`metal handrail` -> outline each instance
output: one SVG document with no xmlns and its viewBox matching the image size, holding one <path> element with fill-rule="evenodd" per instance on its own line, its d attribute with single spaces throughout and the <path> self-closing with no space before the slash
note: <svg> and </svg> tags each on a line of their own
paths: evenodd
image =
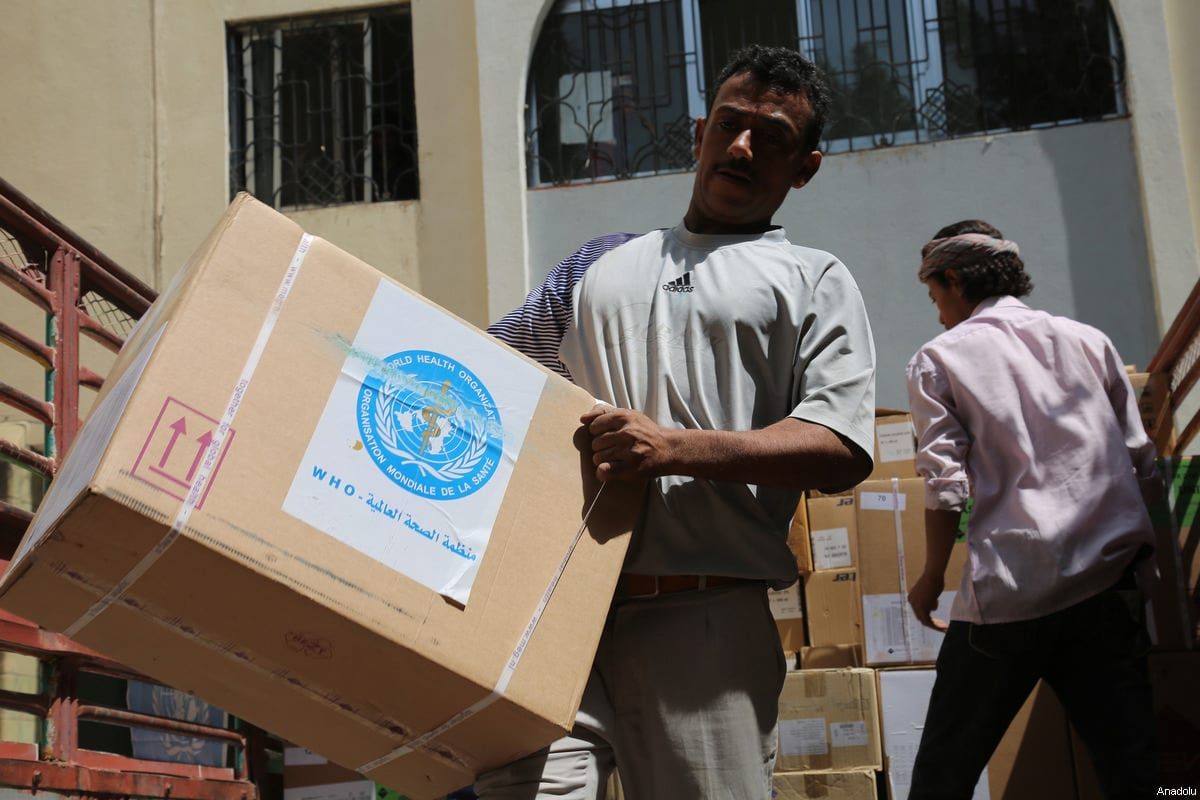
<svg viewBox="0 0 1200 800">
<path fill-rule="evenodd" d="M 15 787 L 24 791 L 56 791 L 70 796 L 108 794 L 116 796 L 170 797 L 174 800 L 251 800 L 258 792 L 250 777 L 251 763 L 262 768 L 261 731 L 246 725 L 244 732 L 81 701 L 78 688 L 81 673 L 155 684 L 159 683 L 67 638 L 0 610 L 0 652 L 35 657 L 44 678 L 37 692 L 0 690 L 0 707 L 32 715 L 43 728 L 39 743 L 0 742 L 0 787 Z M 105 377 L 80 364 L 81 336 L 118 353 L 127 330 L 114 331 L 90 312 L 112 310 L 119 323 L 136 321 L 149 309 L 156 293 L 4 180 L 0 178 L 0 230 L 19 246 L 18 258 L 6 261 L 0 251 L 0 285 L 5 285 L 47 317 L 47 343 L 6 323 L 0 323 L 0 342 L 45 371 L 44 398 L 34 397 L 29 388 L 0 382 L 0 403 L 17 410 L 44 430 L 44 453 L 26 443 L 0 439 L 0 459 L 50 482 L 81 427 L 81 387 L 99 389 Z M 79 747 L 80 721 L 144 729 L 220 742 L 234 748 L 236 765 L 214 767 L 141 758 Z M 0 573 L 32 519 L 32 511 L 0 500 Z M 11 263 L 22 258 L 40 263 Z"/>
<path fill-rule="evenodd" d="M 45 426 L 44 454 L 21 444 L 0 439 L 0 454 L 49 480 L 80 429 L 80 387 L 99 388 L 103 378 L 79 364 L 80 336 L 85 336 L 116 353 L 124 339 L 89 314 L 85 298 L 93 295 L 132 320 L 139 318 L 154 300 L 155 292 L 9 183 L 0 178 L 0 229 L 10 235 L 26 253 L 42 253 L 48 256 L 44 264 L 7 263 L 0 258 L 0 281 L 47 315 L 52 341 L 43 343 L 7 324 L 0 324 L 0 341 L 47 370 L 47 396 L 43 401 L 14 386 L 0 383 L 0 402 L 21 411 Z"/>
<path fill-rule="evenodd" d="M 1169 413 L 1173 416 L 1181 410 L 1184 401 L 1200 379 L 1200 280 L 1194 287 L 1162 339 L 1159 347 L 1147 366 L 1147 371 L 1151 373 L 1162 373 L 1168 375 L 1168 395 Z M 1160 453 L 1165 456 L 1181 454 L 1200 431 L 1200 408 L 1195 413 L 1183 424 L 1182 430 L 1176 437 L 1168 452 Z"/>
</svg>

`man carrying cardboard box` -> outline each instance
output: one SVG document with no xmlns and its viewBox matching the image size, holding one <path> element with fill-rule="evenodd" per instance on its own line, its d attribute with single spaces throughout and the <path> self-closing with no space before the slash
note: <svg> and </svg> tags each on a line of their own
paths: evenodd
<svg viewBox="0 0 1200 800">
<path fill-rule="evenodd" d="M 538 289 L 489 331 L 587 388 L 602 402 L 582 419 L 592 435 L 593 458 L 599 479 L 650 480 L 649 490 L 573 734 L 541 753 L 480 777 L 475 786 L 481 798 L 594 797 L 616 762 L 628 798 L 769 798 L 777 739 L 778 699 L 786 669 L 765 589 L 786 587 L 798 579 L 796 561 L 786 545 L 789 522 L 803 488 L 847 489 L 868 474 L 872 463 L 875 353 L 863 302 L 849 271 L 830 254 L 793 245 L 770 220 L 791 189 L 805 186 L 821 165 L 818 143 L 830 95 L 817 69 L 794 50 L 753 46 L 736 54 L 718 78 L 710 118 L 697 121 L 694 152 L 698 163 L 690 205 L 681 225 L 642 235 L 618 234 L 593 240 L 558 265 Z"/>
<path fill-rule="evenodd" d="M 918 435 L 917 468 L 926 479 L 926 565 L 908 598 L 922 624 L 946 631 L 913 776 L 909 800 L 970 797 L 981 770 L 1040 677 L 1053 688 L 1090 751 L 1109 798 L 1149 798 L 1156 793 L 1152 707 L 1146 660 L 1148 641 L 1138 580 L 1153 579 L 1153 533 L 1144 498 L 1160 490 L 1154 447 L 1146 435 L 1123 363 L 1109 339 L 1096 328 L 1029 308 L 1017 298 L 1030 293 L 1031 284 L 1016 246 L 988 223 L 970 220 L 945 227 L 923 248 L 919 279 L 927 286 L 946 331 L 919 349 L 907 366 L 910 403 Z M 973 500 L 967 532 L 968 560 L 948 624 L 933 618 L 961 513 L 969 496 Z"/>
</svg>

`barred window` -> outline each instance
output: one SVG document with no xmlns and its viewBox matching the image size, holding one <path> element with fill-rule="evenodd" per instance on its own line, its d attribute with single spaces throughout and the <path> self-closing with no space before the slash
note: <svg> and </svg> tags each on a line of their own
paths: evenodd
<svg viewBox="0 0 1200 800">
<path fill-rule="evenodd" d="M 746 43 L 796 47 L 825 70 L 834 98 L 820 149 L 834 153 L 990 133 L 1078 123 L 1124 115 L 1122 46 L 1108 0 L 664 0 L 557 0 L 535 46 L 527 94 L 527 173 L 530 187 L 632 177 L 691 169 L 692 118 L 705 115 L 712 80 L 731 54 Z"/>
<path fill-rule="evenodd" d="M 231 194 L 244 190 L 278 209 L 418 198 L 417 136 L 413 83 L 412 27 L 409 6 L 403 5 L 354 14 L 327 15 L 234 25 L 227 30 L 228 47 Z"/>
</svg>

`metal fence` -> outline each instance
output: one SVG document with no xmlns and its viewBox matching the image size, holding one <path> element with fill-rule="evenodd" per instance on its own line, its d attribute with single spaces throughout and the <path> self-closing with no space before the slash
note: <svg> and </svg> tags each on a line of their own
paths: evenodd
<svg viewBox="0 0 1200 800">
<path fill-rule="evenodd" d="M 321 15 L 231 26 L 227 33 L 229 92 L 231 195 L 244 189 L 277 209 L 410 199 L 418 197 L 417 138 L 413 84 L 412 26 L 407 4 L 355 14 Z"/>
<path fill-rule="evenodd" d="M 527 175 L 530 187 L 624 178 L 691 169 L 693 118 L 705 115 L 713 79 L 729 56 L 746 43 L 795 47 L 823 69 L 834 99 L 820 149 L 834 153 L 924 142 L 981 134 L 1079 123 L 1123 115 L 1123 49 L 1108 0 L 559 0 L 550 12 L 536 44 L 527 91 Z"/>
</svg>

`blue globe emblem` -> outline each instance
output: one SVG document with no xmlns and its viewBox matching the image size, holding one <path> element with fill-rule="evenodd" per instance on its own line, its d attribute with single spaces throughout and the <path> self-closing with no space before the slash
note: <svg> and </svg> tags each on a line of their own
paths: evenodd
<svg viewBox="0 0 1200 800">
<path fill-rule="evenodd" d="M 491 394 L 472 371 L 452 359 L 432 351 L 410 350 L 390 355 L 367 375 L 358 393 L 357 420 L 365 451 L 379 470 L 398 486 L 418 495 L 439 501 L 463 498 L 482 488 L 496 471 L 504 447 L 500 416 Z"/>
</svg>

